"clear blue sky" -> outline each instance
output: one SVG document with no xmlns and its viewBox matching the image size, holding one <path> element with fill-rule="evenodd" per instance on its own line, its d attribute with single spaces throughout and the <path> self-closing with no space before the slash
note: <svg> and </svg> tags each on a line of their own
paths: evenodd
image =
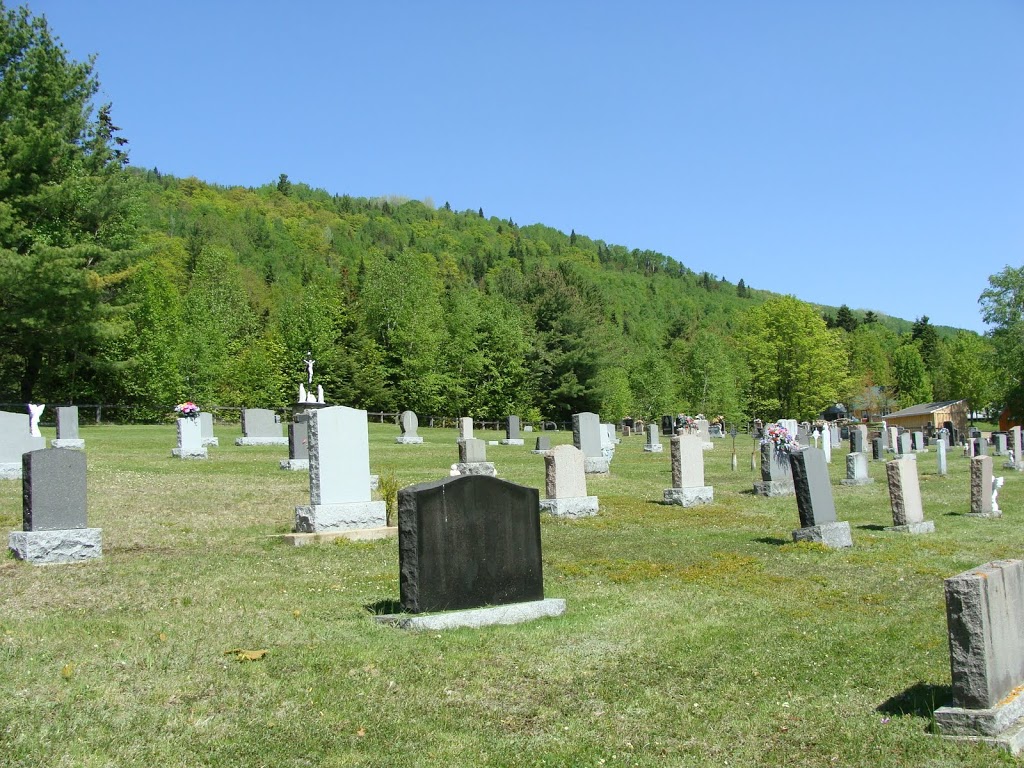
<svg viewBox="0 0 1024 768">
<path fill-rule="evenodd" d="M 287 173 L 292 181 L 359 196 L 401 195 L 528 223 L 538 222 L 616 244 L 663 252 L 691 268 L 814 302 L 870 309 L 910 319 L 927 314 L 933 323 L 983 330 L 977 299 L 992 273 L 1024 263 L 1024 3 L 1019 0 L 935 0 L 623 2 L 215 2 L 132 2 L 101 0 L 39 0 L 28 5 L 46 18 L 75 60 L 96 52 L 103 99 L 111 101 L 135 165 L 227 185 L 257 186 Z"/>
</svg>

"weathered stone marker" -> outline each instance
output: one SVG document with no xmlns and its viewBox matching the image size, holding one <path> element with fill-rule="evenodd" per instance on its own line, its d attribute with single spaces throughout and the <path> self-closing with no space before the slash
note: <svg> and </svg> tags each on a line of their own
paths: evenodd
<svg viewBox="0 0 1024 768">
<path fill-rule="evenodd" d="M 795 541 L 806 541 L 820 543 L 829 548 L 845 548 L 853 546 L 849 523 L 837 521 L 833 497 L 824 451 L 810 447 L 793 451 L 789 455 L 801 527 L 791 533 Z"/>
<path fill-rule="evenodd" d="M 857 425 L 851 428 L 850 433 L 850 453 L 863 453 L 865 448 L 867 428 L 863 425 Z"/>
<path fill-rule="evenodd" d="M 22 477 L 23 466 L 22 457 L 26 452 L 45 449 L 45 438 L 31 435 L 30 418 L 27 414 L 22 414 L 0 411 L 0 479 L 18 479 Z"/>
<path fill-rule="evenodd" d="M 769 442 L 763 442 L 760 447 L 760 460 L 761 482 L 754 482 L 754 492 L 758 495 L 772 497 L 790 495 L 794 493 L 793 477 L 788 453 L 778 450 Z"/>
<path fill-rule="evenodd" d="M 500 441 L 500 445 L 524 445 L 524 440 L 521 436 L 521 426 L 520 417 L 516 415 L 508 415 L 506 425 L 506 437 Z"/>
<path fill-rule="evenodd" d="M 32 451 L 22 455 L 23 475 L 23 530 L 9 534 L 9 547 L 16 557 L 34 564 L 69 563 L 100 557 L 102 553 L 102 529 L 87 527 L 86 494 L 86 458 L 83 451 L 55 448 Z"/>
<path fill-rule="evenodd" d="M 1024 442 L 1022 442 L 1022 428 L 1019 426 L 1010 427 L 1008 439 L 1009 460 L 1004 464 L 1004 468 L 1013 469 L 1017 471 L 1024 471 Z"/>
<path fill-rule="evenodd" d="M 219 447 L 219 439 L 214 435 L 213 426 L 213 415 L 208 412 L 200 412 L 199 417 L 201 433 L 201 442 L 204 447 Z"/>
<path fill-rule="evenodd" d="M 703 440 L 699 435 L 674 435 L 670 441 L 672 480 L 672 487 L 664 490 L 664 503 L 686 507 L 712 503 L 713 499 L 713 487 L 705 485 L 704 475 Z"/>
<path fill-rule="evenodd" d="M 646 452 L 663 452 L 663 447 L 660 442 L 658 426 L 655 424 L 649 424 L 646 428 L 647 440 L 642 449 Z"/>
<path fill-rule="evenodd" d="M 952 705 L 935 710 L 934 717 L 939 732 L 947 736 L 986 742 L 1018 754 L 1024 744 L 1024 728 L 1020 722 L 1024 712 L 1024 561 L 1014 559 L 990 562 L 944 581 L 953 693 Z"/>
<path fill-rule="evenodd" d="M 881 437 L 872 439 L 872 459 L 876 461 L 885 460 L 885 450 L 884 441 Z"/>
<path fill-rule="evenodd" d="M 864 485 L 873 483 L 874 479 L 869 476 L 867 456 L 864 453 L 858 452 L 847 454 L 846 463 L 846 478 L 840 481 L 842 485 Z M 851 435 L 856 435 L 860 433 L 851 431 Z"/>
<path fill-rule="evenodd" d="M 924 519 L 916 461 L 907 456 L 886 463 L 887 480 L 894 525 L 885 530 L 912 534 L 929 533 L 935 530 L 933 521 Z"/>
<path fill-rule="evenodd" d="M 457 439 L 469 439 L 473 438 L 473 419 L 470 417 L 459 417 L 459 435 Z"/>
<path fill-rule="evenodd" d="M 535 448 L 530 452 L 534 454 L 543 454 L 552 449 L 551 448 L 550 436 L 546 435 L 541 435 L 536 438 Z"/>
<path fill-rule="evenodd" d="M 947 475 L 947 451 L 948 447 L 947 438 L 943 437 L 936 440 L 937 458 L 937 471 L 938 475 L 943 476 Z"/>
<path fill-rule="evenodd" d="M 289 459 L 280 461 L 280 468 L 292 471 L 301 471 L 309 469 L 308 433 L 308 411 L 297 411 L 293 413 L 292 420 L 288 425 Z"/>
<path fill-rule="evenodd" d="M 541 509 L 555 516 L 575 518 L 596 515 L 599 507 L 598 498 L 587 494 L 584 456 L 575 446 L 559 445 L 545 455 L 546 485 L 546 498 L 540 502 Z"/>
</svg>

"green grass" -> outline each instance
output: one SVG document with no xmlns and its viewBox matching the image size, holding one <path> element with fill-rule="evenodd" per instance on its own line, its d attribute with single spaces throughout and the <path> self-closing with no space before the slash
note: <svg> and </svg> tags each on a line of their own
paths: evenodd
<svg viewBox="0 0 1024 768">
<path fill-rule="evenodd" d="M 276 535 L 290 530 L 294 506 L 308 502 L 308 475 L 278 470 L 284 448 L 234 447 L 237 428 L 218 427 L 221 444 L 206 462 L 172 460 L 173 426 L 83 427 L 88 451 L 90 524 L 104 529 L 104 558 L 84 565 L 35 567 L 8 558 L 0 562 L 0 763 L 11 766 L 751 766 L 985 766 L 1018 764 L 1003 753 L 929 736 L 930 711 L 948 701 L 950 678 L 942 579 L 992 559 L 1020 556 L 1022 478 L 1010 472 L 999 502 L 1007 514 L 996 520 L 968 519 L 969 462 L 953 449 L 947 478 L 935 476 L 935 453 L 919 457 L 926 517 L 936 522 L 936 534 L 910 537 L 881 531 L 891 521 L 882 463 L 871 463 L 872 487 L 833 487 L 837 510 L 852 525 L 855 548 L 838 552 L 790 541 L 798 520 L 794 500 L 751 496 L 750 439 L 739 439 L 740 471 L 731 472 L 729 439 L 704 455 L 715 504 L 689 510 L 657 504 L 670 479 L 668 454 L 644 454 L 640 435 L 622 440 L 607 478 L 589 478 L 589 491 L 601 499 L 601 515 L 577 522 L 542 518 L 546 596 L 567 599 L 566 616 L 512 627 L 414 634 L 374 624 L 367 607 L 399 596 L 396 540 L 288 548 Z M 372 469 L 405 484 L 441 478 L 456 459 L 455 431 L 423 429 L 424 446 L 394 445 L 395 426 L 370 425 Z M 527 447 L 490 446 L 487 453 L 505 479 L 543 488 L 543 460 L 529 453 Z M 0 482 L 0 526 L 20 528 L 21 483 Z M 260 661 L 238 662 L 225 650 L 266 649 Z M 835 453 L 831 469 L 835 483 L 845 474 L 845 449 Z"/>
</svg>

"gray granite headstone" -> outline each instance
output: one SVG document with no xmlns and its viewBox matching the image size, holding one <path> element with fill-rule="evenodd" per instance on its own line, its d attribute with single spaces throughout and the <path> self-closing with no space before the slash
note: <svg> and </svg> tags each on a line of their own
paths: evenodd
<svg viewBox="0 0 1024 768">
<path fill-rule="evenodd" d="M 884 460 L 885 456 L 884 454 L 885 450 L 883 438 L 879 437 L 872 440 L 872 459 L 877 461 L 880 460 Z"/>
<path fill-rule="evenodd" d="M 385 502 L 370 499 L 369 443 L 366 411 L 342 406 L 333 406 L 308 411 L 308 437 L 310 504 L 296 507 L 296 532 L 309 533 L 383 527 L 386 519 Z"/>
<path fill-rule="evenodd" d="M 539 453 L 547 451 L 551 449 L 550 437 L 546 435 L 541 435 L 536 438 L 534 453 Z"/>
<path fill-rule="evenodd" d="M 57 439 L 79 439 L 79 431 L 78 410 L 77 406 L 56 407 L 56 433 Z"/>
<path fill-rule="evenodd" d="M 790 495 L 794 494 L 793 478 L 788 453 L 776 450 L 771 442 L 762 442 L 760 448 L 760 466 L 761 482 L 754 482 L 754 493 L 763 496 L 773 496 Z"/>
<path fill-rule="evenodd" d="M 102 554 L 102 529 L 87 527 L 86 510 L 86 456 L 81 450 L 55 448 L 31 451 L 22 456 L 23 478 L 23 530 L 9 533 L 9 547 L 16 557 L 34 564 L 51 564 L 77 562 L 98 557 Z"/>
<path fill-rule="evenodd" d="M 401 603 L 404 610 L 413 613 L 494 606 L 543 599 L 543 584 L 538 490 L 486 476 L 463 476 L 402 488 L 398 496 L 399 556 Z"/>
<path fill-rule="evenodd" d="M 791 452 L 789 457 L 796 494 L 801 527 L 807 527 L 836 521 L 836 514 L 829 476 L 823 451 L 813 447 Z"/>
<path fill-rule="evenodd" d="M 295 415 L 292 422 L 288 424 L 289 434 L 289 459 L 294 460 L 303 460 L 308 461 L 309 457 L 308 442 L 308 417 L 304 413 Z"/>
<path fill-rule="evenodd" d="M 418 418 L 414 411 L 406 410 L 401 413 L 399 419 L 399 424 L 401 433 L 394 441 L 399 444 L 423 444 L 423 437 L 418 435 Z"/>
<path fill-rule="evenodd" d="M 86 458 L 84 452 L 64 449 L 43 449 L 23 454 L 23 531 L 34 531 L 87 528 L 86 497 Z"/>
<path fill-rule="evenodd" d="M 1024 713 L 1024 566 L 1022 560 L 1003 560 L 988 563 L 944 581 L 953 697 L 952 705 L 938 708 L 934 714 L 937 729 L 944 735 L 991 743 L 1016 754 L 1022 749 L 1021 719 Z"/>
<path fill-rule="evenodd" d="M 1008 444 L 1007 435 L 1004 433 L 996 433 L 992 435 L 993 443 L 993 455 L 998 456 L 1006 456 L 1008 451 Z"/>
<path fill-rule="evenodd" d="M 893 520 L 893 526 L 887 530 L 908 533 L 928 533 L 934 531 L 934 523 L 924 519 L 917 463 L 912 457 L 908 456 L 886 462 L 887 481 Z"/>
<path fill-rule="evenodd" d="M 602 428 L 597 414 L 585 412 L 573 415 L 573 437 L 574 445 L 583 452 L 589 472 L 600 473 L 608 473 L 608 462 L 605 458 L 602 449 Z"/>
<path fill-rule="evenodd" d="M 1013 426 L 1009 431 L 1009 443 L 1008 448 L 1013 452 L 1013 458 L 1014 468 L 1020 470 L 1024 469 L 1024 438 L 1022 438 L 1022 428 L 1019 426 Z"/>
<path fill-rule="evenodd" d="M 947 473 L 947 438 L 941 437 L 936 441 L 937 455 L 937 471 L 940 476 L 945 476 Z"/>
<path fill-rule="evenodd" d="M 969 514 L 982 517 L 1001 516 L 1001 512 L 994 512 L 992 504 L 992 457 L 985 455 L 972 457 L 971 462 L 970 474 L 971 492 L 971 508 Z"/>
<path fill-rule="evenodd" d="M 851 429 L 850 434 L 850 453 L 864 453 L 865 446 L 864 431 L 858 428 L 859 429 Z"/>
<path fill-rule="evenodd" d="M 972 438 L 973 446 L 973 456 L 979 457 L 988 455 L 989 451 L 988 441 L 983 437 L 979 437 Z"/>
<path fill-rule="evenodd" d="M 519 416 L 513 415 L 509 415 L 507 419 L 506 435 L 506 439 L 510 440 L 519 439 L 521 438 L 520 429 L 520 420 Z"/>
<path fill-rule="evenodd" d="M 458 441 L 459 453 L 459 461 L 462 463 L 471 463 L 486 462 L 486 443 L 480 439 L 471 438 Z"/>
<path fill-rule="evenodd" d="M 674 435 L 670 440 L 672 479 L 672 488 L 665 489 L 663 496 L 664 503 L 687 507 L 711 503 L 713 499 L 713 487 L 705 485 L 704 473 L 703 440 L 699 434 Z"/>
<path fill-rule="evenodd" d="M 660 442 L 658 426 L 655 424 L 651 424 L 646 426 L 647 440 L 643 448 L 644 452 L 663 452 L 663 447 Z"/>
<path fill-rule="evenodd" d="M 927 450 L 924 433 L 920 431 L 915 431 L 911 433 L 911 448 L 916 452 L 923 452 Z"/>
<path fill-rule="evenodd" d="M 46 448 L 44 437 L 38 437 L 30 435 L 30 419 L 28 415 L 0 411 L 0 478 L 15 479 L 22 477 L 22 455 L 27 452 Z"/>
<path fill-rule="evenodd" d="M 244 408 L 241 414 L 241 422 L 243 438 L 258 439 L 276 439 L 283 442 L 284 438 L 282 425 L 278 417 L 273 410 L 260 408 Z"/>
<path fill-rule="evenodd" d="M 199 419 L 192 417 L 182 417 L 176 419 L 177 440 L 177 447 L 171 450 L 172 455 L 184 459 L 204 459 L 208 457 L 207 448 L 203 446 Z"/>
<path fill-rule="evenodd" d="M 910 455 L 913 451 L 910 433 L 904 432 L 898 435 L 897 442 L 898 449 L 897 452 L 900 456 L 905 456 Z"/>
<path fill-rule="evenodd" d="M 460 417 L 459 422 L 459 439 L 468 439 L 473 438 L 473 419 L 470 417 Z"/>
<path fill-rule="evenodd" d="M 856 452 L 847 454 L 846 463 L 846 477 L 840 482 L 844 485 L 863 485 L 873 483 L 873 479 L 869 476 L 867 456 L 864 453 Z M 857 432 L 852 432 L 851 437 L 857 435 Z"/>
<path fill-rule="evenodd" d="M 818 543 L 830 548 L 844 548 L 852 546 L 852 538 L 848 522 L 837 520 L 827 464 L 823 450 L 810 447 L 790 452 L 789 456 L 801 527 L 792 533 L 794 541 L 804 541 Z"/>
</svg>

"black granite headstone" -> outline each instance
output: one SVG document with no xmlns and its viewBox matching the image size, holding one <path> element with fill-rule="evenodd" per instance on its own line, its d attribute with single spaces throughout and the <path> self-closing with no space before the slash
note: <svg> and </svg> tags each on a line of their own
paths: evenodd
<svg viewBox="0 0 1024 768">
<path fill-rule="evenodd" d="M 86 500 L 86 455 L 81 451 L 59 448 L 52 448 L 28 452 L 22 455 L 23 499 L 23 531 L 34 531 L 82 529 L 87 527 Z"/>
<path fill-rule="evenodd" d="M 506 433 L 506 439 L 520 439 L 520 418 L 515 415 L 509 415 L 507 420 Z"/>
<path fill-rule="evenodd" d="M 404 610 L 414 613 L 483 607 L 543 599 L 539 491 L 490 476 L 471 475 L 416 485 L 401 489 L 398 496 L 398 518 L 401 604 Z"/>
<path fill-rule="evenodd" d="M 308 415 L 304 413 L 297 413 L 293 415 L 293 420 L 288 426 L 289 450 L 289 460 L 309 460 L 308 443 Z"/>
<path fill-rule="evenodd" d="M 660 434 L 666 436 L 671 436 L 675 434 L 675 422 L 673 417 L 669 415 L 663 415 L 661 418 L 661 427 Z"/>
<path fill-rule="evenodd" d="M 872 456 L 873 460 L 882 460 L 884 456 L 884 447 L 882 437 L 877 437 L 872 440 Z"/>
<path fill-rule="evenodd" d="M 854 429 L 849 431 L 850 449 L 850 453 L 864 453 L 864 437 L 862 429 Z"/>
<path fill-rule="evenodd" d="M 801 527 L 809 527 L 837 521 L 827 464 L 822 449 L 807 448 L 802 450 L 790 452 L 790 461 L 796 495 Z"/>
</svg>

